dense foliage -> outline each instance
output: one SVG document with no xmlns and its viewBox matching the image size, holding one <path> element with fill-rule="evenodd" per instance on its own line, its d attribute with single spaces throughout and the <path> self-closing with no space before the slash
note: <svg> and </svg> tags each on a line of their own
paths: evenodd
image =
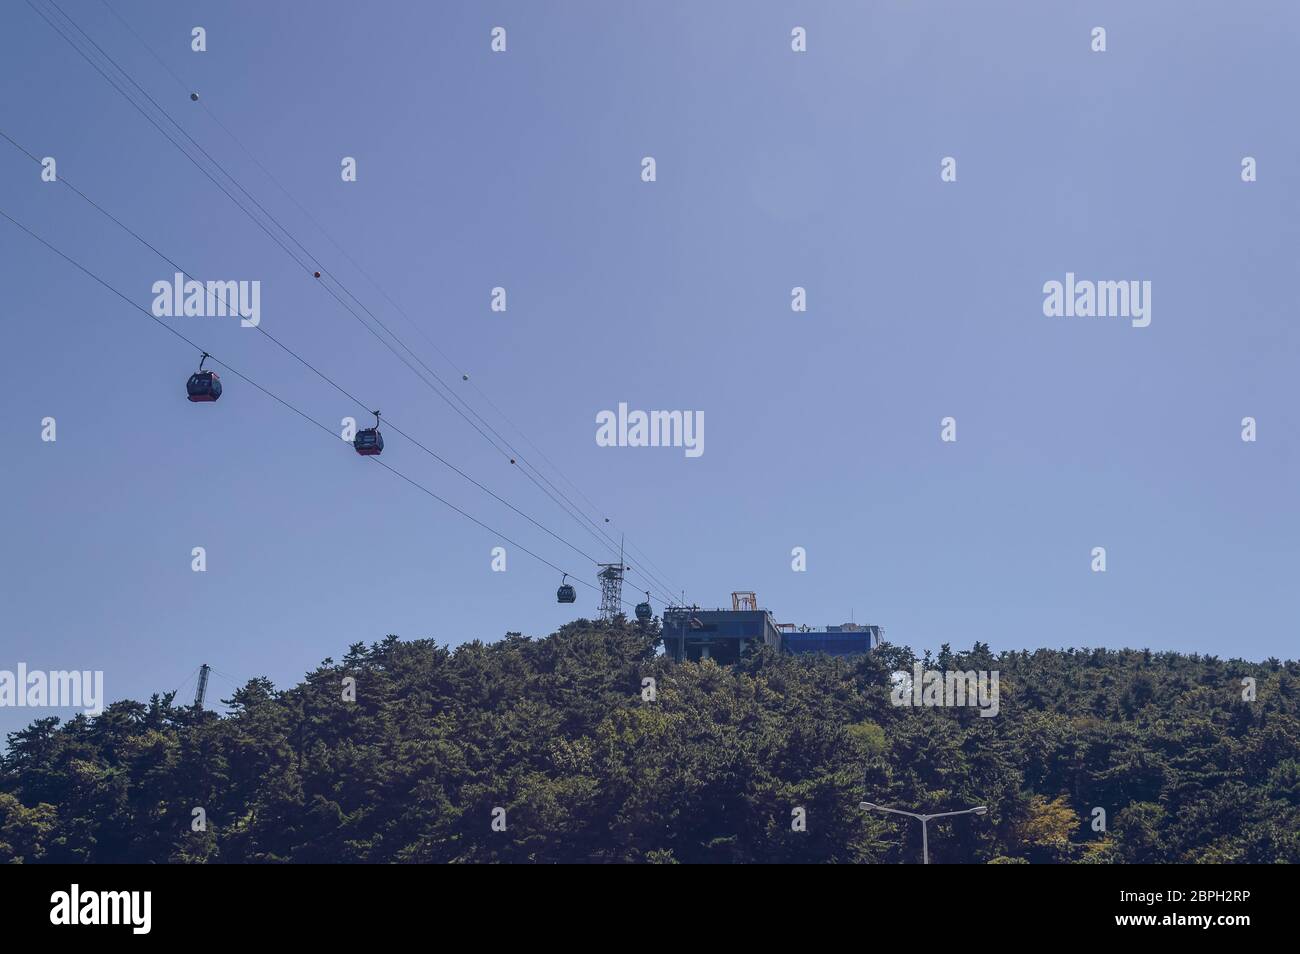
<svg viewBox="0 0 1300 954">
<path fill-rule="evenodd" d="M 657 631 L 580 621 L 547 638 L 468 643 L 451 650 L 428 641 L 355 644 L 340 664 L 328 659 L 295 688 L 279 692 L 265 679 L 252 680 L 232 695 L 227 716 L 175 706 L 170 695 L 114 704 L 97 718 L 43 719 L 12 735 L 0 768 L 0 861 L 377 862 L 524 861 L 551 862 L 917 862 L 921 851 L 918 822 L 859 810 L 860 799 L 926 812 L 988 804 L 989 813 L 930 823 L 930 857 L 937 862 L 1300 862 L 1300 666 L 1139 651 L 1071 650 L 991 654 L 986 645 L 922 660 L 936 668 L 1000 671 L 1000 712 L 985 719 L 974 709 L 897 708 L 890 702 L 890 673 L 913 665 L 911 651 L 887 645 L 866 658 L 784 657 L 764 648 L 738 665 L 674 664 L 656 655 Z M 1242 677 L 1256 679 L 1257 701 L 1242 701 Z M 655 679 L 655 701 L 642 699 L 646 676 Z M 804 809 L 806 831 L 792 830 L 796 807 Z M 1105 809 L 1106 831 L 1094 831 L 1095 808 Z M 355 678 L 355 701 L 345 701 L 344 677 Z M 505 831 L 492 829 L 496 808 L 505 808 Z M 206 830 L 193 831 L 196 807 L 206 813 Z"/>
</svg>

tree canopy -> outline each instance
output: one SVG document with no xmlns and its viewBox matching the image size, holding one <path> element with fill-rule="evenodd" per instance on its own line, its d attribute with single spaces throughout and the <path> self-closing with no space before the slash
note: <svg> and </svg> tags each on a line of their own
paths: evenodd
<svg viewBox="0 0 1300 954">
<path fill-rule="evenodd" d="M 98 718 L 42 719 L 11 735 L 0 765 L 0 862 L 918 862 L 921 825 L 906 818 L 862 811 L 860 800 L 924 813 L 987 805 L 989 813 L 930 822 L 932 863 L 1300 862 L 1300 665 L 1132 650 L 1081 649 L 991 653 L 986 645 L 917 659 L 909 649 L 887 645 L 861 657 L 786 656 L 762 647 L 735 666 L 672 662 L 657 652 L 657 628 L 576 621 L 550 636 L 444 646 L 395 638 L 352 645 L 340 662 L 329 659 L 285 691 L 258 677 L 233 692 L 225 715 L 174 704 L 173 693 L 112 704 Z M 999 713 L 986 719 L 974 708 L 901 708 L 890 701 L 891 674 L 919 662 L 933 668 L 1000 672 Z M 1243 699 L 1242 679 L 1255 679 L 1255 700 Z"/>
</svg>

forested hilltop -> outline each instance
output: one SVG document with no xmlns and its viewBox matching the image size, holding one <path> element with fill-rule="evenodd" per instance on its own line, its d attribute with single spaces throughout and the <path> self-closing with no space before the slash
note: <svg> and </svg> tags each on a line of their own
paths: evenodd
<svg viewBox="0 0 1300 954">
<path fill-rule="evenodd" d="M 546 638 L 472 642 L 450 650 L 429 641 L 357 643 L 339 663 L 329 660 L 285 692 L 258 678 L 234 692 L 227 717 L 174 705 L 170 695 L 114 704 L 97 718 L 45 719 L 11 735 L 0 769 L 0 862 L 919 862 L 919 823 L 858 809 L 861 800 L 923 812 L 988 805 L 988 814 L 930 823 L 931 862 L 1300 862 L 1300 665 L 1132 651 L 1085 650 L 990 653 L 986 646 L 920 660 L 937 669 L 1000 671 L 1000 706 L 994 718 L 964 709 L 895 707 L 889 674 L 913 667 L 911 651 L 886 645 L 866 658 L 784 657 L 764 648 L 736 667 L 666 661 L 656 654 L 657 630 L 579 621 Z M 1242 701 L 1242 677 L 1256 679 L 1256 701 Z M 1097 807 L 1105 811 L 1105 831 L 1093 830 Z M 346 676 L 355 679 L 355 701 L 346 701 Z M 206 830 L 194 831 L 197 808 L 206 818 Z M 807 830 L 793 828 L 800 807 Z"/>
</svg>

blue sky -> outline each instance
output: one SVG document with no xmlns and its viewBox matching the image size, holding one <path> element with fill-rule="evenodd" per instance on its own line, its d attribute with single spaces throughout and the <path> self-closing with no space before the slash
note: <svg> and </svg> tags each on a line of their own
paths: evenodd
<svg viewBox="0 0 1300 954">
<path fill-rule="evenodd" d="M 733 589 L 753 589 L 782 622 L 879 622 L 890 640 L 919 647 L 1137 646 L 1251 658 L 1294 657 L 1300 542 L 1294 257 L 1300 135 L 1288 117 L 1298 78 L 1296 7 L 1255 1 L 1188 12 L 1176 3 L 513 3 L 220 4 L 112 0 L 114 7 L 445 353 L 695 603 L 723 606 Z M 554 603 L 558 574 L 507 544 L 508 572 L 492 573 L 490 550 L 502 542 L 230 377 L 218 405 L 190 405 L 182 391 L 198 355 L 4 221 L 0 226 L 6 313 L 0 368 L 10 401 L 3 418 L 0 669 L 103 669 L 109 700 L 174 688 L 203 660 L 239 681 L 262 673 L 287 686 L 322 659 L 389 633 L 449 642 L 548 632 L 597 606 L 590 588 L 573 608 Z M 303 272 L 24 3 L 0 12 L 0 127 L 199 278 L 260 280 L 263 327 L 421 441 L 587 552 L 598 546 Z M 483 402 L 97 0 L 58 3 L 352 291 L 559 486 L 569 487 Z M 152 284 L 174 270 L 0 141 L 0 206 L 147 308 Z M 257 333 L 228 318 L 175 318 L 172 326 L 327 425 L 361 412 Z M 383 460 L 558 565 L 594 582 L 592 565 L 390 432 Z M 1042 285 L 1070 271 L 1082 278 L 1152 281 L 1152 323 L 1044 317 Z M 594 415 L 618 406 L 703 411 L 707 450 L 597 447 Z M 42 712 L 0 708 L 0 730 L 11 731 Z M 790 51 L 791 27 L 808 29 L 808 53 Z M 1241 182 L 1241 157 L 1257 157 L 1259 181 Z M 358 158 L 358 182 L 341 182 L 341 157 Z M 938 440 L 943 416 L 957 418 L 957 443 Z M 1092 547 L 1107 547 L 1107 573 L 1090 572 Z M 958 181 L 940 182 L 942 157 L 958 159 Z M 808 289 L 808 312 L 790 311 L 794 285 Z M 190 571 L 192 547 L 207 548 L 208 572 Z M 189 50 L 193 26 L 206 27 L 208 52 Z M 39 440 L 43 417 L 57 418 L 58 442 Z M 507 53 L 488 50 L 496 25 L 507 28 Z M 1090 51 L 1092 27 L 1107 28 L 1107 52 Z M 807 548 L 808 572 L 790 570 L 794 546 Z M 508 311 L 488 309 L 496 285 L 507 288 Z M 1239 439 L 1246 415 L 1258 419 L 1258 441 Z M 645 155 L 657 159 L 657 182 L 640 181 Z"/>
</svg>

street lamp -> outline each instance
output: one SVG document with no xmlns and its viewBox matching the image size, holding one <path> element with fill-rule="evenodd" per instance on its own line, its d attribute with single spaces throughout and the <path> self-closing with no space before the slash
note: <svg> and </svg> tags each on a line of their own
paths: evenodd
<svg viewBox="0 0 1300 954">
<path fill-rule="evenodd" d="M 902 815 L 920 820 L 922 824 L 923 840 L 923 864 L 928 864 L 928 821 L 936 818 L 968 814 L 983 815 L 987 812 L 987 806 L 979 806 L 965 810 L 925 814 L 916 813 L 889 808 L 864 801 L 859 804 L 860 809 L 877 811 Z"/>
</svg>

